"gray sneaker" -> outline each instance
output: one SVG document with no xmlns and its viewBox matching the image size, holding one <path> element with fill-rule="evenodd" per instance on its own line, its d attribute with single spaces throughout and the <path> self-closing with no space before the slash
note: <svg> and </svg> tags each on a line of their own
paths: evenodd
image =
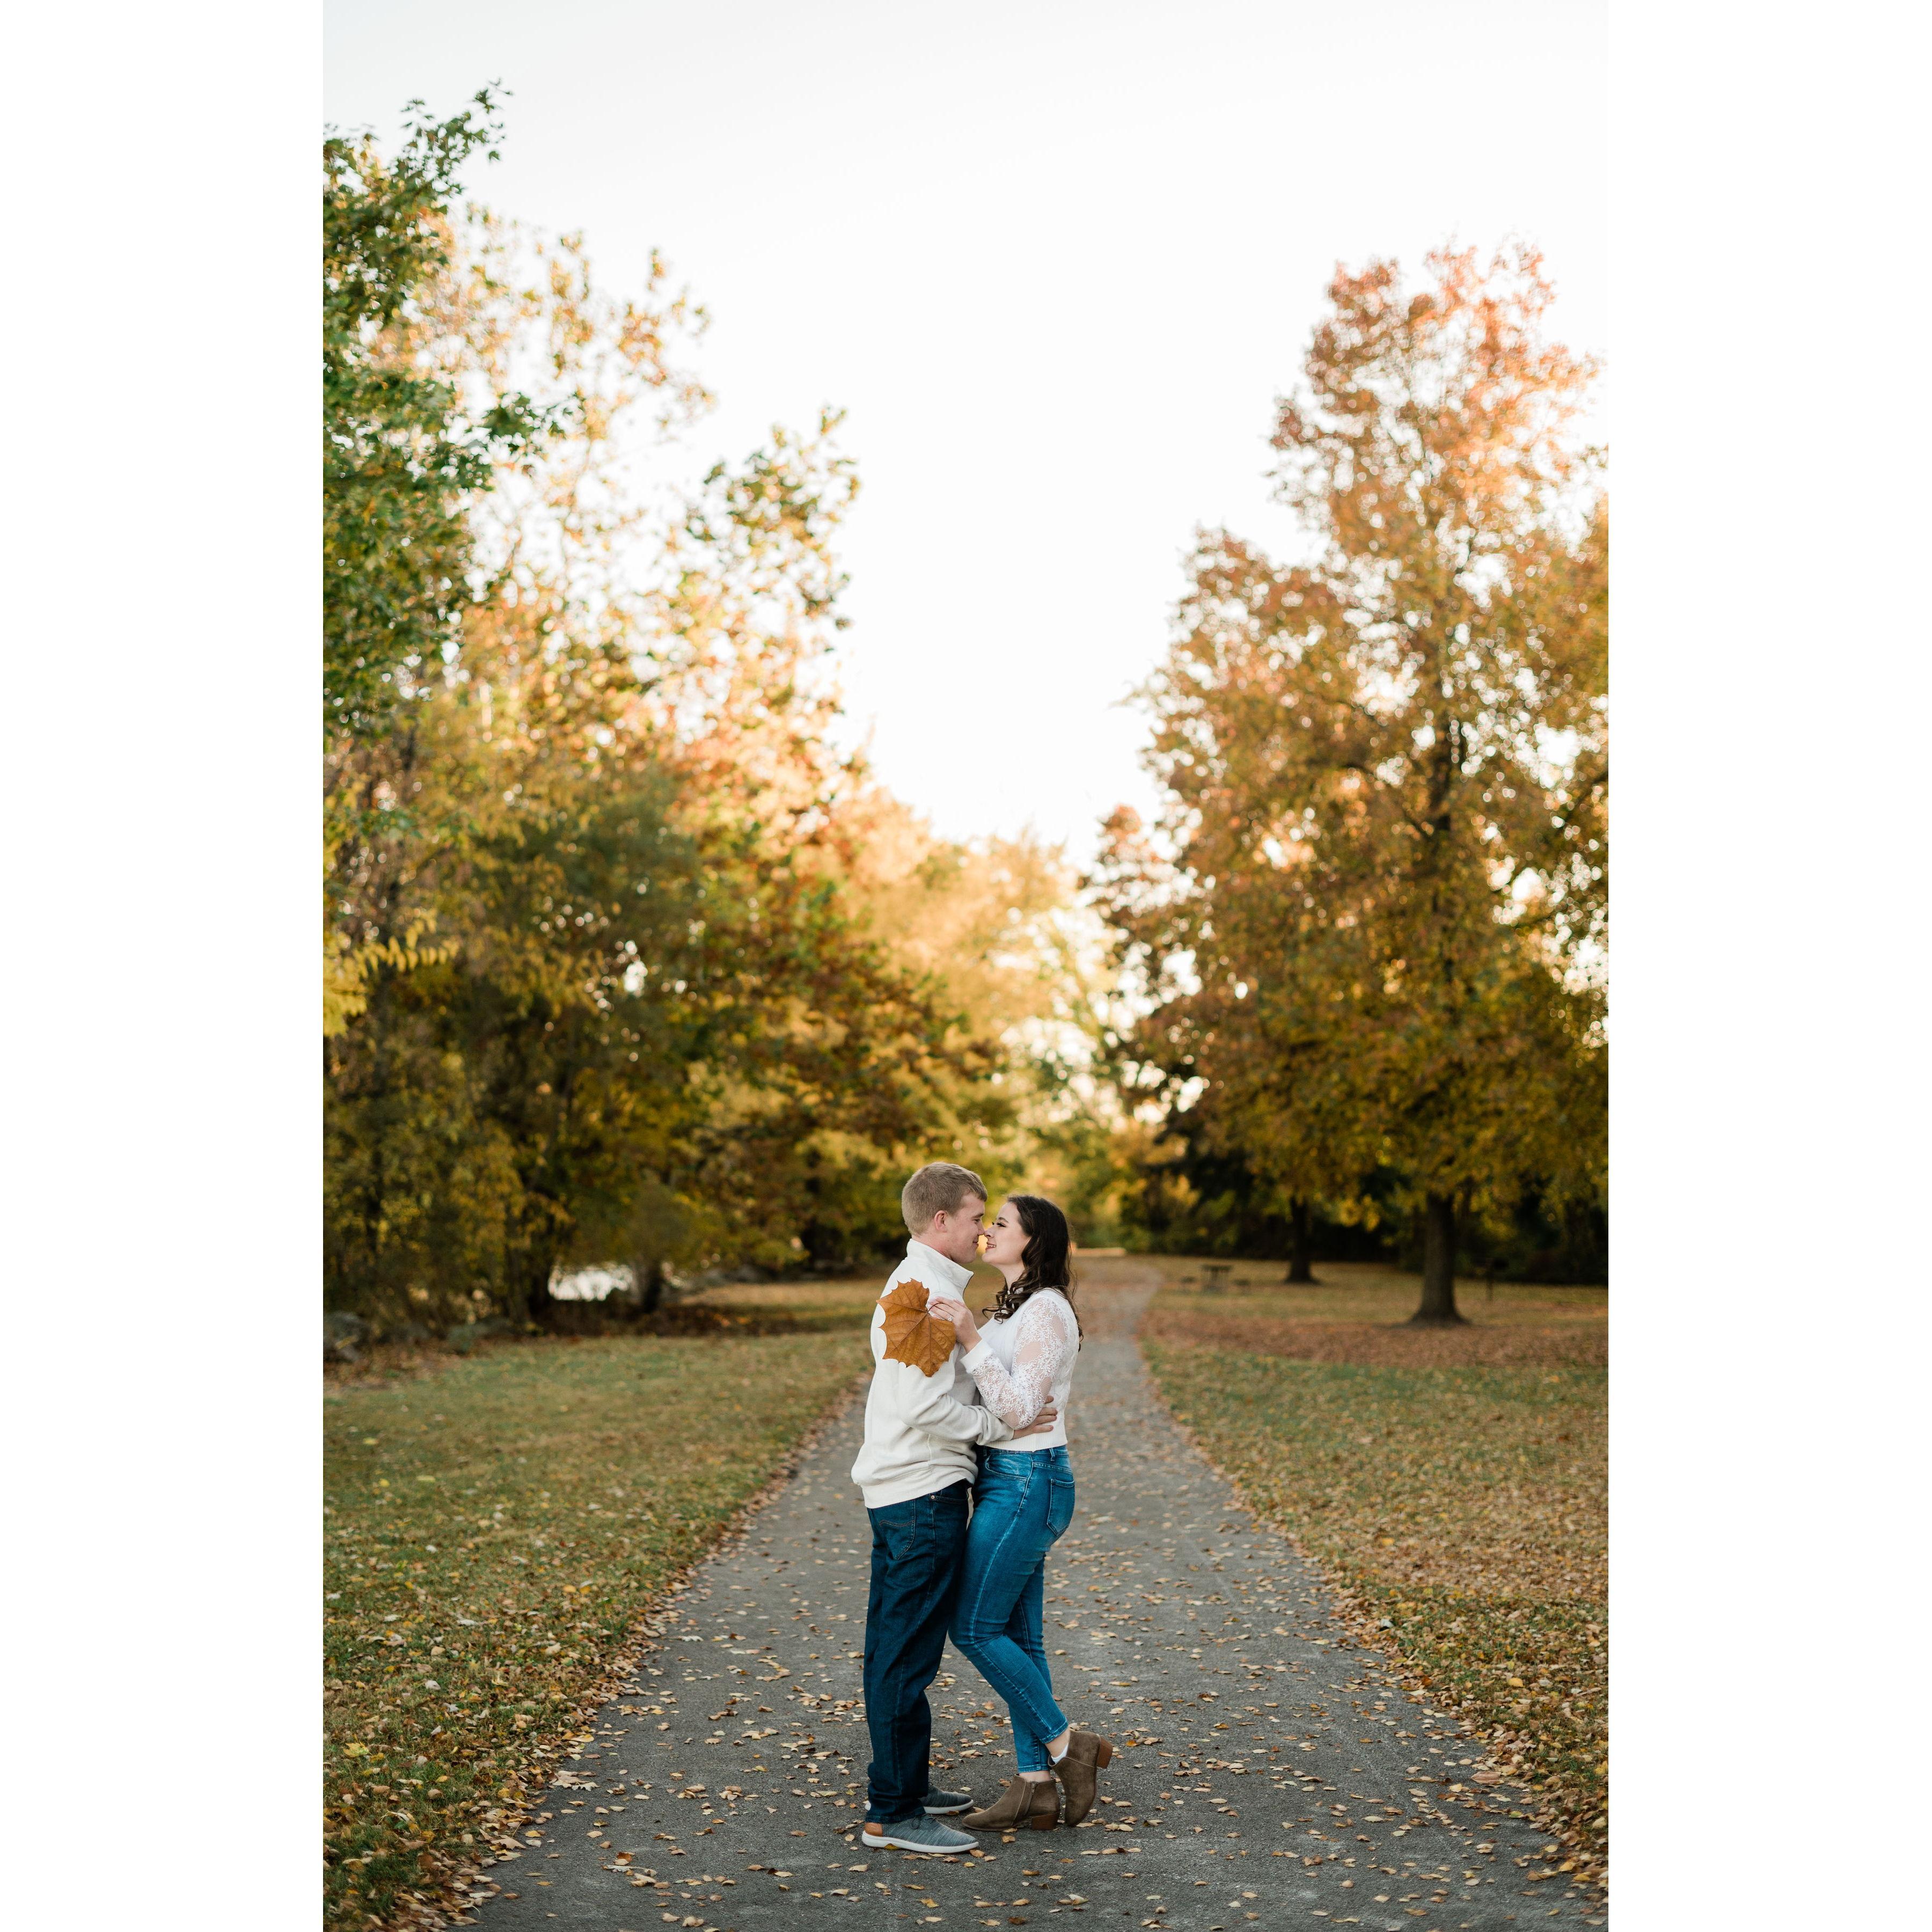
<svg viewBox="0 0 1932 1932">
<path fill-rule="evenodd" d="M 949 1856 L 974 1851 L 977 1843 L 973 1838 L 932 1818 L 923 1815 L 880 1825 L 868 1820 L 862 1828 L 861 1841 L 868 1848 L 895 1847 L 907 1851 L 935 1856 Z"/>
<path fill-rule="evenodd" d="M 970 1794 L 934 1790 L 929 1790 L 922 1808 L 928 1816 L 955 1815 L 973 1809 L 974 1802 Z"/>
</svg>

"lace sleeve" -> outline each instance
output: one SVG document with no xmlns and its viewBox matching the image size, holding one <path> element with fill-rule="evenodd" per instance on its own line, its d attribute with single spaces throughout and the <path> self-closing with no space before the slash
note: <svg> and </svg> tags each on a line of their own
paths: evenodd
<svg viewBox="0 0 1932 1932">
<path fill-rule="evenodd" d="M 1013 1367 L 1008 1372 L 988 1348 L 985 1358 L 969 1370 L 987 1406 L 1013 1430 L 1024 1428 L 1048 1402 L 1054 1384 L 1071 1360 L 1078 1345 L 1078 1330 L 1070 1307 L 1058 1294 L 1041 1293 L 1031 1296 L 1014 1319 L 1016 1344 Z"/>
</svg>

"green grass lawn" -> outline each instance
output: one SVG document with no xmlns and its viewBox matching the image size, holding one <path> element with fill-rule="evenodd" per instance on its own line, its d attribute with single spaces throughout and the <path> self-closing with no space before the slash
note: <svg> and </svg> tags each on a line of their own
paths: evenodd
<svg viewBox="0 0 1932 1932">
<path fill-rule="evenodd" d="M 1314 1326 L 1355 1328 L 1370 1324 L 1383 1330 L 1385 1352 L 1426 1346 L 1450 1361 L 1508 1354 L 1511 1343 L 1545 1348 L 1536 1338 L 1546 1337 L 1564 1359 L 1576 1360 L 1593 1347 L 1600 1357 L 1606 1317 L 1606 1291 L 1600 1286 L 1562 1286 L 1461 1281 L 1458 1305 L 1470 1324 L 1463 1329 L 1424 1330 L 1406 1328 L 1420 1300 L 1420 1278 L 1380 1262 L 1322 1263 L 1315 1285 L 1288 1287 L 1283 1263 L 1234 1262 L 1220 1288 L 1205 1286 L 1205 1264 L 1200 1260 L 1167 1256 L 1136 1257 L 1135 1262 L 1159 1270 L 1164 1285 L 1148 1319 L 1155 1330 L 1180 1322 L 1204 1340 L 1210 1324 L 1244 1346 L 1269 1346 L 1281 1331 Z"/>
<path fill-rule="evenodd" d="M 868 1366 L 862 1326 L 876 1286 L 854 1306 L 812 1307 L 802 1333 L 718 1339 L 534 1340 L 491 1346 L 475 1357 L 419 1356 L 392 1374 L 376 1367 L 332 1378 L 326 1395 L 326 1922 L 357 1931 L 388 1920 L 417 1895 L 431 1900 L 526 1803 L 644 1613 L 778 1469 L 802 1436 Z"/>
<path fill-rule="evenodd" d="M 883 1262 L 875 1274 L 848 1279 L 731 1285 L 689 1295 L 680 1306 L 718 1310 L 727 1317 L 752 1323 L 776 1323 L 802 1330 L 825 1330 L 865 1327 L 892 1264 Z"/>
<path fill-rule="evenodd" d="M 1392 1642 L 1412 1672 L 1480 1728 L 1496 1756 L 1539 1788 L 1542 1817 L 1570 1840 L 1586 1874 L 1600 1873 L 1606 1844 L 1606 1376 L 1602 1363 L 1603 1291 L 1498 1289 L 1498 1319 L 1484 1323 L 1482 1292 L 1464 1298 L 1472 1326 L 1445 1334 L 1388 1326 L 1414 1306 L 1414 1281 L 1367 1270 L 1352 1294 L 1347 1270 L 1318 1269 L 1331 1279 L 1323 1291 L 1250 1287 L 1238 1310 L 1235 1294 L 1181 1289 L 1178 1267 L 1149 1313 L 1144 1352 L 1169 1405 L 1258 1509 L 1289 1530 L 1348 1595 L 1353 1612 Z"/>
</svg>

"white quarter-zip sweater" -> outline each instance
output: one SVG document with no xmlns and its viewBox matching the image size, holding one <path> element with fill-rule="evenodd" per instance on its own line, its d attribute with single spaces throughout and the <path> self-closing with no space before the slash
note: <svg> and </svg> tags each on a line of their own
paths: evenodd
<svg viewBox="0 0 1932 1932">
<path fill-rule="evenodd" d="M 864 1443 L 850 1472 L 868 1510 L 912 1500 L 976 1475 L 976 1447 L 1006 1441 L 1012 1432 L 991 1409 L 976 1405 L 974 1386 L 962 1369 L 962 1352 L 958 1346 L 930 1377 L 912 1365 L 886 1359 L 883 1306 L 875 1306 L 869 1334 L 874 1370 L 866 1406 Z M 971 1272 L 916 1240 L 911 1240 L 905 1257 L 880 1292 L 880 1301 L 904 1281 L 920 1280 L 934 1298 L 959 1295 L 971 1280 Z"/>
</svg>

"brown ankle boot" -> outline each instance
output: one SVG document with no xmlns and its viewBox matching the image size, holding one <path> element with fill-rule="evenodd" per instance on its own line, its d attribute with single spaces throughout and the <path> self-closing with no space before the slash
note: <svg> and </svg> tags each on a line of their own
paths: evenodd
<svg viewBox="0 0 1932 1932">
<path fill-rule="evenodd" d="M 1063 1792 L 1062 1822 L 1070 1826 L 1079 1825 L 1091 1809 L 1097 1792 L 1097 1773 L 1110 1762 L 1114 1748 L 1111 1741 L 1090 1732 L 1073 1728 L 1065 1755 L 1052 1766 Z"/>
<path fill-rule="evenodd" d="M 1052 1830 L 1059 1823 L 1060 1796 L 1053 1780 L 1030 1781 L 1016 1774 L 1011 1779 L 1000 1798 L 988 1808 L 968 1814 L 956 1822 L 968 1829 L 982 1831 Z"/>
</svg>

